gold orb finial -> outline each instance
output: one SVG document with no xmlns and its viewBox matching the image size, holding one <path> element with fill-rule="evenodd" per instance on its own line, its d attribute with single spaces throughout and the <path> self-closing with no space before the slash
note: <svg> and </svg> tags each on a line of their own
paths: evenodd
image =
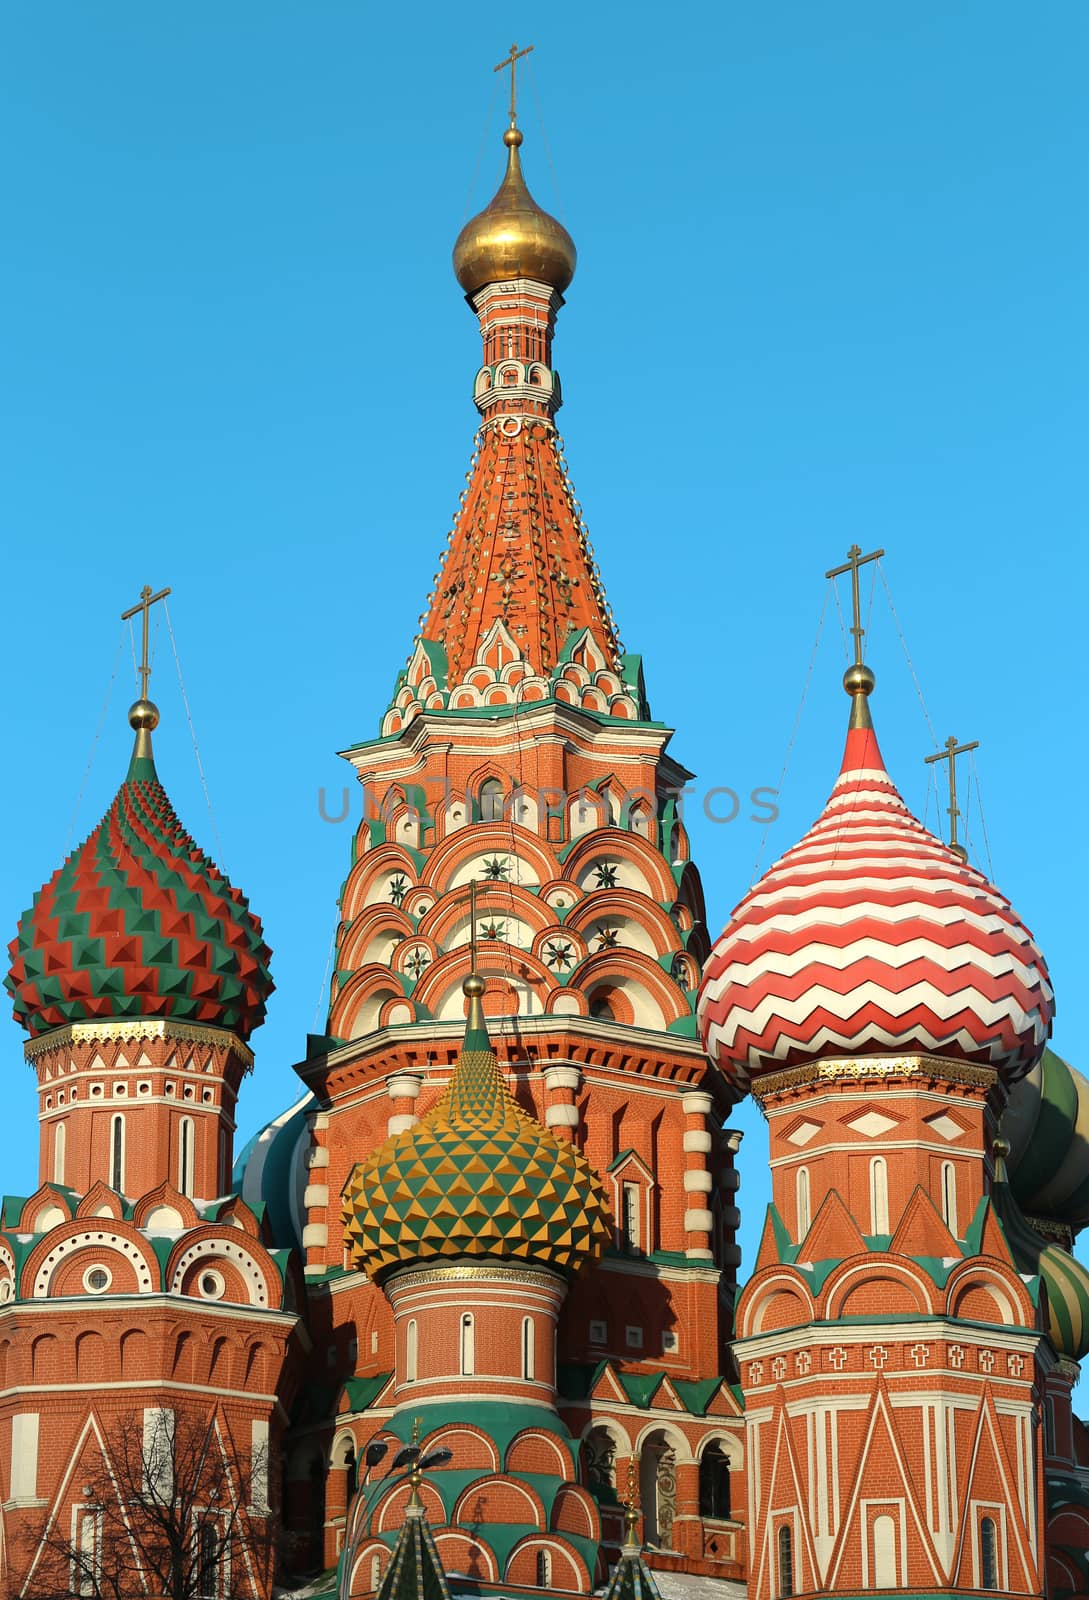
<svg viewBox="0 0 1089 1600">
<path fill-rule="evenodd" d="M 876 680 L 873 671 L 865 663 L 854 663 L 846 669 L 843 679 L 843 685 L 846 692 L 850 695 L 861 695 L 867 697 L 873 692 Z"/>
<path fill-rule="evenodd" d="M 470 972 L 463 981 L 462 990 L 467 999 L 479 999 L 484 995 L 486 987 L 485 980 L 475 972 Z"/>
<path fill-rule="evenodd" d="M 153 731 L 157 726 L 160 719 L 160 714 L 157 706 L 147 698 L 140 698 L 133 703 L 128 712 L 128 720 L 131 727 L 137 731 Z"/>
</svg>

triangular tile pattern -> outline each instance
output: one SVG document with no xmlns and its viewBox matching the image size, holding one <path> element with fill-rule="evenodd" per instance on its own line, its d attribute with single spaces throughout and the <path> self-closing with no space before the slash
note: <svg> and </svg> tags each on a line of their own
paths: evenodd
<svg viewBox="0 0 1089 1600">
<path fill-rule="evenodd" d="M 429 1526 L 421 1508 L 409 1505 L 392 1554 L 377 1591 L 376 1600 L 451 1600 L 449 1585 Z"/>
<path fill-rule="evenodd" d="M 823 812 L 809 832 L 770 869 L 736 908 L 705 969 L 699 1004 L 700 1027 L 708 1051 L 726 1075 L 745 1089 L 753 1076 L 839 1053 L 920 1052 L 991 1065 L 1012 1082 L 1032 1068 L 1049 1034 L 1054 1010 L 1053 993 L 1043 956 L 1003 895 L 912 816 L 890 779 L 871 727 L 850 728 L 841 773 Z"/>
<path fill-rule="evenodd" d="M 623 1545 L 602 1600 L 661 1600 L 661 1594 L 650 1570 L 647 1566 L 639 1546 Z"/>
<path fill-rule="evenodd" d="M 355 1168 L 343 1192 L 346 1239 L 354 1262 L 372 1276 L 411 1261 L 463 1255 L 511 1258 L 575 1272 L 597 1258 L 611 1239 L 610 1209 L 600 1180 L 574 1145 L 555 1137 L 518 1106 L 508 1091 L 494 1051 L 471 1047 L 462 1051 L 447 1089 L 435 1107 L 414 1127 L 394 1136 Z"/>
<path fill-rule="evenodd" d="M 448 666 L 447 689 L 460 684 L 476 659 L 479 645 L 497 620 L 505 624 L 532 670 L 546 676 L 556 667 L 568 636 L 588 627 L 614 671 L 620 664 L 621 648 L 588 538 L 564 465 L 555 428 L 543 419 L 527 420 L 511 436 L 500 425 L 484 429 L 449 548 L 422 624 L 422 637 L 444 648 Z"/>
<path fill-rule="evenodd" d="M 155 1017 L 225 1028 L 245 1040 L 261 1022 L 273 987 L 261 925 L 245 899 L 183 829 L 148 757 L 135 760 L 101 823 L 42 888 L 20 920 L 5 984 L 13 999 L 15 1018 L 33 1038 L 60 1026 L 103 1018 Z"/>
</svg>

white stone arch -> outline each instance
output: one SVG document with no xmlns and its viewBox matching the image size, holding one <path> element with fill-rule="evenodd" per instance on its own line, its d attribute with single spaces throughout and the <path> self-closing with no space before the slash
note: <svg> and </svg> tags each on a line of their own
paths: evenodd
<svg viewBox="0 0 1089 1600">
<path fill-rule="evenodd" d="M 635 1442 L 635 1453 L 642 1455 L 646 1443 L 652 1435 L 661 1434 L 667 1443 L 676 1453 L 676 1460 L 679 1465 L 692 1464 L 696 1459 L 688 1442 L 683 1433 L 667 1421 L 659 1419 L 651 1419 L 644 1425 Z"/>
<path fill-rule="evenodd" d="M 630 1434 L 622 1422 L 612 1416 L 592 1418 L 587 1422 L 579 1436 L 579 1444 L 584 1443 L 593 1431 L 602 1431 L 609 1433 L 613 1438 L 618 1454 L 629 1456 L 633 1453 Z"/>
<path fill-rule="evenodd" d="M 52 1281 L 60 1264 L 70 1256 L 83 1250 L 107 1251 L 121 1255 L 131 1266 L 136 1276 L 138 1293 L 153 1293 L 155 1288 L 150 1267 L 142 1249 L 131 1239 L 123 1235 L 103 1230 L 86 1230 L 66 1237 L 53 1246 L 38 1267 L 31 1292 L 31 1299 L 48 1298 Z"/>
<path fill-rule="evenodd" d="M 724 1430 L 717 1430 L 700 1439 L 696 1447 L 695 1456 L 697 1463 L 701 1462 L 706 1451 L 713 1445 L 717 1445 L 728 1457 L 732 1471 L 742 1470 L 744 1463 L 744 1440 L 743 1429 L 739 1428 L 737 1432 L 728 1432 Z"/>
<path fill-rule="evenodd" d="M 249 1251 L 231 1241 L 212 1238 L 199 1241 L 189 1247 L 175 1262 L 168 1293 L 181 1294 L 181 1285 L 188 1270 L 198 1262 L 213 1264 L 218 1260 L 226 1260 L 241 1273 L 250 1293 L 250 1304 L 265 1307 L 269 1304 L 265 1276 Z"/>
</svg>

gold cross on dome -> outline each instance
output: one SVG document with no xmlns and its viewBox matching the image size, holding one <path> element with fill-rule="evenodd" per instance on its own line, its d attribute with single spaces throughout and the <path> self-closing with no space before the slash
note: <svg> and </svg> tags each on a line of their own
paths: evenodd
<svg viewBox="0 0 1089 1600">
<path fill-rule="evenodd" d="M 533 51 L 535 46 L 531 45 L 520 50 L 516 43 L 512 43 L 509 56 L 495 66 L 494 71 L 498 72 L 510 68 L 511 78 L 510 119 L 513 126 L 516 119 L 516 62 Z"/>
<path fill-rule="evenodd" d="M 142 645 L 141 662 L 138 670 L 141 678 L 140 698 L 146 700 L 148 696 L 148 681 L 151 671 L 149 659 L 149 617 L 150 607 L 170 594 L 171 590 L 168 586 L 157 593 L 153 593 L 149 585 L 145 585 L 141 591 L 141 597 L 138 603 L 121 614 L 121 620 L 128 620 L 142 611 Z"/>
<path fill-rule="evenodd" d="M 881 548 L 864 556 L 859 545 L 853 543 L 848 552 L 848 558 L 846 563 L 825 573 L 826 579 L 833 579 L 847 572 L 851 572 L 853 624 L 851 632 L 854 639 L 855 657 L 855 666 L 861 666 L 863 662 L 862 642 L 865 631 L 861 623 L 859 572 L 860 567 L 883 556 L 885 552 Z"/>
<path fill-rule="evenodd" d="M 979 748 L 979 741 L 973 741 L 963 744 L 958 744 L 955 736 L 951 735 L 945 742 L 945 746 L 943 750 L 924 758 L 925 764 L 948 762 L 948 773 L 950 800 L 948 811 L 950 819 L 950 848 L 957 854 L 966 859 L 967 853 L 958 840 L 958 819 L 961 815 L 957 802 L 956 775 L 956 757 Z"/>
</svg>

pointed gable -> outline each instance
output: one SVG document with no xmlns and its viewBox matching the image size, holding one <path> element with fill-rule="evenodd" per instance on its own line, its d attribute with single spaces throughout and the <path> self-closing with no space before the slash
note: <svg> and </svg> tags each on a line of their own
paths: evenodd
<svg viewBox="0 0 1089 1600">
<path fill-rule="evenodd" d="M 797 1254 L 797 1262 L 842 1261 L 858 1254 L 865 1254 L 868 1248 L 858 1226 L 836 1190 L 829 1190 Z"/>
<path fill-rule="evenodd" d="M 960 1248 L 928 1194 L 921 1186 L 917 1186 L 910 1198 L 889 1246 L 888 1253 L 913 1258 L 941 1259 L 960 1256 Z"/>
<path fill-rule="evenodd" d="M 943 1587 L 945 1579 L 916 1491 L 911 1463 L 896 1426 L 884 1379 L 879 1380 L 856 1464 L 844 1480 L 851 1488 L 822 1585 L 841 1592 L 888 1587 L 908 1594 Z M 877 1523 L 883 1517 L 891 1518 L 891 1526 Z"/>
<path fill-rule="evenodd" d="M 983 1536 L 981 1524 L 990 1509 L 995 1527 L 995 1557 L 997 1564 L 997 1590 L 1004 1593 L 1032 1593 L 1036 1591 L 1035 1561 L 1019 1498 L 1017 1473 L 1013 1470 L 991 1392 L 984 1390 L 975 1420 L 971 1449 L 963 1454 L 964 1465 L 959 1486 L 961 1514 L 951 1583 L 958 1588 L 982 1588 Z"/>
</svg>

